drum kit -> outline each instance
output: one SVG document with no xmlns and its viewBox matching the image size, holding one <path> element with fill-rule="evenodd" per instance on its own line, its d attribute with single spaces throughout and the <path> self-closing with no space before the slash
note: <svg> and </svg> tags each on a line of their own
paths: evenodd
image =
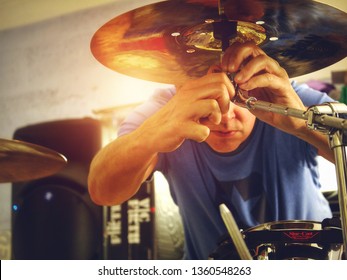
<svg viewBox="0 0 347 280">
<path fill-rule="evenodd" d="M 218 63 L 225 49 L 235 42 L 246 42 L 251 41 L 257 44 L 271 57 L 278 61 L 291 78 L 302 75 L 327 67 L 347 57 L 347 14 L 340 10 L 318 2 L 309 0 L 170 0 L 147 5 L 122 14 L 107 22 L 96 31 L 91 41 L 91 52 L 100 63 L 117 72 L 133 77 L 155 82 L 179 85 L 189 79 L 203 76 L 211 65 Z M 309 129 L 316 129 L 328 134 L 331 146 L 335 154 L 338 184 L 339 203 L 341 216 L 337 221 L 281 221 L 263 224 L 241 232 L 233 221 L 232 213 L 221 206 L 221 214 L 230 235 L 213 255 L 215 259 L 224 258 L 232 251 L 236 252 L 241 259 L 342 259 L 347 250 L 347 214 L 345 133 L 347 124 L 341 116 L 347 112 L 346 105 L 337 103 L 314 106 L 304 112 L 246 97 L 239 93 L 238 104 L 250 109 L 255 108 L 295 117 L 306 119 Z M 28 143 L 12 140 L 0 140 L 0 182 L 12 182 L 43 177 L 56 172 L 66 164 L 64 156 L 49 149 Z"/>
</svg>

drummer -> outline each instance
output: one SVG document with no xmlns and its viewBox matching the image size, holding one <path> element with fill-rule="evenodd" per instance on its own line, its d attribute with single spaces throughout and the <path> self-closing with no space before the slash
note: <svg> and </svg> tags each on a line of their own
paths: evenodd
<svg viewBox="0 0 347 280">
<path fill-rule="evenodd" d="M 271 221 L 288 220 L 308 220 L 321 221 L 332 216 L 328 203 L 322 194 L 320 188 L 317 159 L 319 155 L 334 163 L 334 157 L 325 135 L 307 128 L 305 120 L 253 109 L 249 110 L 237 105 L 232 101 L 235 95 L 235 87 L 225 73 L 236 73 L 234 80 L 241 90 L 260 100 L 283 105 L 305 111 L 307 106 L 334 101 L 325 94 L 290 81 L 286 72 L 278 63 L 268 56 L 257 46 L 251 43 L 235 43 L 226 51 L 221 64 L 201 78 L 190 80 L 181 86 L 173 86 L 155 93 L 152 98 L 135 110 L 122 125 L 119 131 L 119 137 L 101 150 L 92 161 L 89 177 L 89 191 L 94 202 L 101 205 L 113 205 L 125 202 L 137 192 L 142 182 L 150 178 L 154 171 L 162 172 L 169 184 L 172 197 L 179 208 L 183 223 L 185 238 L 185 259 L 207 259 L 210 253 L 216 248 L 218 239 L 227 232 L 219 211 L 219 206 L 222 202 L 230 209 L 240 228 L 247 228 Z"/>
</svg>

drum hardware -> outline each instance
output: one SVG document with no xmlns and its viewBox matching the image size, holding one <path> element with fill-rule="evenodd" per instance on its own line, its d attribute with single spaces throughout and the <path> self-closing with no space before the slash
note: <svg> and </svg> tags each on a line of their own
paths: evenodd
<svg viewBox="0 0 347 280">
<path fill-rule="evenodd" d="M 266 226 L 268 228 L 258 230 L 254 228 L 244 232 L 246 241 L 250 248 L 254 248 L 252 254 L 255 258 L 264 260 L 273 259 L 340 259 L 341 255 L 342 241 L 341 229 L 334 228 L 330 229 L 318 229 L 317 227 L 318 223 L 308 222 L 293 221 L 287 223 L 287 229 L 285 228 L 276 229 L 275 226 L 282 224 L 277 222 Z M 305 228 L 307 225 L 314 225 L 314 229 Z M 296 223 L 301 226 L 304 228 L 296 228 Z M 286 221 L 282 223 L 286 226 Z"/>
<path fill-rule="evenodd" d="M 48 176 L 57 172 L 67 164 L 67 160 L 63 155 L 45 147 L 22 141 L 14 140 L 0 139 L 0 183 L 26 181 L 26 180 L 37 179 L 43 177 Z"/>
<path fill-rule="evenodd" d="M 251 260 L 252 258 L 248 250 L 248 248 L 240 232 L 238 227 L 232 214 L 225 204 L 221 204 L 219 207 L 222 218 L 226 226 L 234 244 L 239 255 L 242 260 Z"/>
<path fill-rule="evenodd" d="M 337 225 L 327 225 L 327 220 L 320 223 L 311 221 L 289 220 L 287 221 L 281 221 L 262 224 L 248 229 L 239 231 L 242 236 L 252 258 L 256 260 L 283 260 L 288 259 L 297 260 L 301 259 L 330 260 L 339 260 L 342 258 L 343 244 L 341 227 Z M 233 240 L 229 236 L 219 243 L 219 247 L 210 255 L 210 259 L 239 259 L 240 257 Z M 337 218 L 327 219 L 328 220 L 336 220 Z"/>
</svg>

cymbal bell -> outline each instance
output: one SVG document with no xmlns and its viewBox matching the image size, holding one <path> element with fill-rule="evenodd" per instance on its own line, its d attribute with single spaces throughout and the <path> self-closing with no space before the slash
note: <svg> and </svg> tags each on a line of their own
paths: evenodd
<svg viewBox="0 0 347 280">
<path fill-rule="evenodd" d="M 52 150 L 42 146 L 21 141 L 15 140 L 0 139 L 0 183 L 25 181 L 45 177 L 53 174 L 60 170 L 67 162 L 66 158 L 62 155 Z"/>
<path fill-rule="evenodd" d="M 216 23 L 221 22 L 220 7 L 217 0 L 170 0 L 147 5 L 130 11 L 118 16 L 101 26 L 92 37 L 91 44 L 91 52 L 97 60 L 108 68 L 129 76 L 155 82 L 173 84 L 182 84 L 188 79 L 203 76 L 211 65 L 219 63 L 222 50 L 222 40 L 216 34 Z M 259 45 L 267 54 L 279 62 L 281 66 L 285 69 L 290 77 L 300 76 L 326 67 L 341 60 L 347 56 L 347 13 L 327 5 L 311 0 L 221 0 L 227 23 L 236 23 L 236 34 L 229 40 L 230 45 L 235 41 L 252 41 Z"/>
</svg>

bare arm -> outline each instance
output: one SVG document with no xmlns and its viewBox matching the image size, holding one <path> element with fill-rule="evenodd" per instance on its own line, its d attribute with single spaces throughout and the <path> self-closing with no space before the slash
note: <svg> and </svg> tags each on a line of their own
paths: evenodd
<svg viewBox="0 0 347 280">
<path fill-rule="evenodd" d="M 92 199 L 96 204 L 105 205 L 113 205 L 122 203 L 133 196 L 138 190 L 141 184 L 151 173 L 156 163 L 157 157 L 157 153 L 149 149 L 141 134 L 141 130 L 138 130 L 118 138 L 102 149 L 94 158 L 91 164 L 88 179 L 88 185 L 90 194 Z"/>
</svg>

